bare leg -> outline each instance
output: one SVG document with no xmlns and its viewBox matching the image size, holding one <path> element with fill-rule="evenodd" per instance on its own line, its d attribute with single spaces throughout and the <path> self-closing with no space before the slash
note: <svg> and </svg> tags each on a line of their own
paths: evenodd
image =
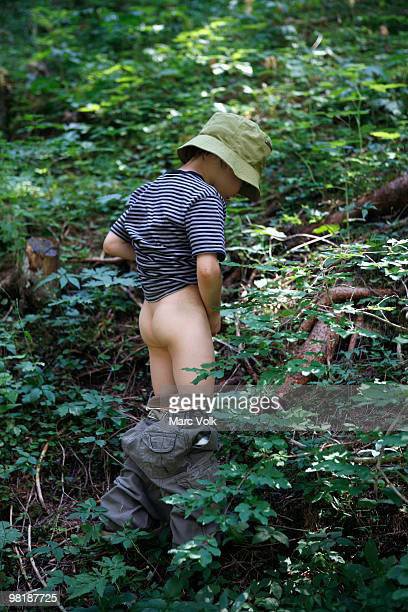
<svg viewBox="0 0 408 612">
<path fill-rule="evenodd" d="M 214 362 L 214 352 L 211 334 L 209 327 L 208 320 L 200 322 L 194 317 L 189 320 L 185 320 L 188 326 L 189 332 L 175 337 L 169 345 L 169 352 L 172 359 L 174 379 L 175 379 L 179 392 L 212 392 L 214 388 L 214 377 L 209 377 L 195 384 L 191 382 L 197 377 L 198 373 L 182 369 L 185 368 L 202 368 L 204 364 Z"/>
<path fill-rule="evenodd" d="M 170 393 L 177 392 L 177 387 L 174 379 L 173 372 L 172 360 L 168 350 L 165 348 L 161 348 L 148 346 L 149 353 L 150 369 L 153 390 L 155 395 L 158 396 L 162 393 Z"/>
</svg>

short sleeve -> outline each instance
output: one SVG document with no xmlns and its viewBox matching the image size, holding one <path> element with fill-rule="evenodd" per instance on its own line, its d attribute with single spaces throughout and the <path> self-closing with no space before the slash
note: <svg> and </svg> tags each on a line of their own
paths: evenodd
<svg viewBox="0 0 408 612">
<path fill-rule="evenodd" d="M 130 199 L 129 197 L 126 210 L 122 213 L 120 217 L 111 225 L 110 230 L 112 232 L 125 241 L 131 244 L 131 240 L 125 228 L 124 224 L 130 205 Z"/>
<path fill-rule="evenodd" d="M 219 261 L 223 261 L 226 257 L 225 242 L 225 203 L 214 195 L 208 195 L 191 203 L 187 211 L 185 219 L 186 231 L 191 248 L 193 256 L 203 253 L 216 253 Z"/>
</svg>

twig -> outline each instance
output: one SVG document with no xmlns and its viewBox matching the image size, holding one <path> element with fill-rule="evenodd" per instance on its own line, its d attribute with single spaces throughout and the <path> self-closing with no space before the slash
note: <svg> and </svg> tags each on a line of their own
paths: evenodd
<svg viewBox="0 0 408 612">
<path fill-rule="evenodd" d="M 239 349 L 236 347 L 225 341 L 218 338 L 213 338 L 214 342 L 216 342 L 228 348 L 232 351 L 237 352 L 239 352 Z"/>
<path fill-rule="evenodd" d="M 402 352 L 402 347 L 400 343 L 397 343 L 396 348 L 396 350 L 397 356 L 400 362 L 404 363 L 404 358 Z"/>
<path fill-rule="evenodd" d="M 39 571 L 35 563 L 33 556 L 29 556 L 29 560 L 38 579 L 44 588 L 48 587 L 46 582 Z M 31 541 L 31 521 L 28 527 L 28 541 L 27 539 L 28 547 L 29 551 L 32 552 Z M 65 608 L 59 604 L 56 604 L 59 609 L 63 612 L 67 612 Z M 35 592 L 36 589 L 32 590 Z"/>
<path fill-rule="evenodd" d="M 114 457 L 111 453 L 104 448 L 103 450 L 104 452 L 105 453 L 121 466 L 124 467 L 124 463 L 123 463 L 119 460 Z"/>
<path fill-rule="evenodd" d="M 227 386 L 228 383 L 233 377 L 239 368 L 240 366 L 239 362 L 235 367 L 233 372 L 232 373 L 224 383 L 223 382 L 220 388 L 220 392 L 222 391 L 225 386 Z"/>
<path fill-rule="evenodd" d="M 353 456 L 352 461 L 357 463 L 372 464 L 378 464 L 378 456 L 374 457 L 369 457 Z M 387 457 L 386 455 L 381 457 L 381 463 L 395 463 L 402 462 L 405 458 L 401 455 L 394 455 Z"/>
<path fill-rule="evenodd" d="M 289 443 L 296 447 L 304 449 L 308 446 L 292 438 L 285 438 Z"/>
<path fill-rule="evenodd" d="M 400 219 L 397 221 L 391 222 L 387 227 L 393 230 L 397 230 L 403 227 L 408 224 L 408 217 L 404 217 L 406 218 Z"/>
<path fill-rule="evenodd" d="M 62 503 L 63 498 L 65 493 L 64 480 L 64 470 L 65 460 L 66 456 L 64 447 L 63 446 L 59 440 L 58 441 L 58 442 L 62 450 L 63 456 L 62 466 L 61 475 L 61 487 L 62 491 L 58 508 L 59 509 Z"/>
<path fill-rule="evenodd" d="M 142 345 L 137 348 L 133 349 L 132 350 L 132 354 L 131 354 L 124 358 L 118 363 L 121 365 L 133 359 L 135 354 L 145 349 L 146 349 L 146 345 L 143 343 Z"/>
<path fill-rule="evenodd" d="M 403 326 L 398 325 L 392 322 L 385 318 L 380 317 L 377 315 L 373 313 L 365 311 L 359 311 L 361 312 L 365 315 L 370 316 L 379 320 L 396 328 L 401 330 L 408 331 L 408 328 Z"/>
<path fill-rule="evenodd" d="M 28 499 L 27 504 L 24 506 L 20 499 L 18 499 L 19 504 L 20 503 L 24 510 L 22 514 L 23 518 L 22 529 L 26 528 L 25 527 L 26 519 L 28 516 L 28 511 L 30 504 L 32 498 L 34 493 L 35 485 L 33 484 L 30 490 L 30 491 Z"/>
<path fill-rule="evenodd" d="M 136 298 L 129 288 L 121 286 L 120 287 L 128 296 L 133 302 L 141 308 L 143 304 L 138 298 Z"/>
<path fill-rule="evenodd" d="M 29 556 L 29 560 L 38 579 L 43 586 L 44 587 L 46 587 L 46 582 L 39 571 L 35 563 L 33 556 Z M 28 526 L 27 535 L 27 541 L 28 549 L 31 553 L 32 552 L 31 539 L 31 521 Z"/>
<path fill-rule="evenodd" d="M 119 257 L 103 258 L 97 257 L 91 257 L 87 258 L 67 258 L 67 261 L 78 262 L 96 263 L 113 264 L 118 264 L 128 260 Z"/>
<path fill-rule="evenodd" d="M 49 443 L 47 440 L 41 452 L 36 468 L 35 477 L 35 481 L 37 493 L 38 498 L 40 503 L 47 512 L 48 510 L 44 501 L 41 488 L 40 476 L 41 464 L 44 457 L 48 449 Z"/>
<path fill-rule="evenodd" d="M 107 369 L 111 367 L 111 365 L 109 364 L 96 368 L 85 372 L 81 372 L 78 374 L 77 375 L 78 378 L 88 375 L 92 375 L 94 373 L 102 371 Z"/>
<path fill-rule="evenodd" d="M 238 348 L 227 342 L 218 338 L 214 337 L 213 341 L 218 343 L 230 349 L 231 351 L 236 352 L 240 352 Z M 257 359 L 253 356 L 248 356 L 247 360 L 248 359 L 252 360 L 255 364 L 259 365 L 259 363 Z"/>
<path fill-rule="evenodd" d="M 6 320 L 8 316 L 12 310 L 14 306 L 14 304 L 12 303 L 6 314 L 2 317 L 2 321 Z"/>
<path fill-rule="evenodd" d="M 22 559 L 22 553 L 16 544 L 13 544 L 13 549 L 18 559 L 22 574 L 26 581 L 30 589 L 32 588 L 32 585 L 25 570 L 24 565 Z M 9 520 L 10 526 L 13 526 L 13 505 L 10 505 L 9 516 Z"/>
<path fill-rule="evenodd" d="M 386 481 L 390 487 L 394 492 L 404 503 L 408 505 L 408 498 L 403 495 L 392 483 L 381 468 L 378 468 L 382 476 Z"/>
<path fill-rule="evenodd" d="M 71 451 L 77 460 L 83 468 L 85 473 L 85 480 L 84 487 L 86 488 L 88 481 L 88 473 L 85 465 L 82 460 L 81 460 L 73 449 L 72 447 L 71 450 Z"/>
<path fill-rule="evenodd" d="M 237 337 L 241 337 L 240 329 L 239 324 L 239 320 L 237 315 L 236 314 L 235 321 L 235 325 L 236 335 Z M 241 352 L 243 348 L 243 344 L 241 341 L 238 346 L 238 352 Z"/>
<path fill-rule="evenodd" d="M 108 376 L 103 384 L 101 391 L 101 393 L 103 393 L 105 388 L 108 384 L 111 378 L 114 371 L 114 365 L 115 367 L 119 358 L 119 357 L 123 351 L 123 344 L 125 343 L 122 343 L 114 358 L 113 364 L 111 364 L 111 368 L 109 372 Z"/>
<path fill-rule="evenodd" d="M 294 238 L 295 237 L 302 236 L 309 237 L 313 237 L 313 239 L 308 242 L 305 242 L 301 244 L 291 248 L 286 252 L 293 252 L 318 241 L 322 241 L 331 245 L 332 246 L 337 247 L 336 243 L 333 242 L 324 237 L 318 236 L 319 237 L 314 237 L 310 234 L 304 234 L 300 233 L 283 239 L 282 241 L 286 240 L 290 240 Z"/>
<path fill-rule="evenodd" d="M 13 544 L 13 548 L 18 559 L 21 570 L 22 573 L 31 591 L 32 589 L 32 584 L 29 579 L 26 572 L 22 561 L 22 557 L 23 553 L 22 552 L 18 547 L 17 545 Z"/>
<path fill-rule="evenodd" d="M 226 515 L 229 508 L 236 497 L 237 494 L 239 490 L 245 481 L 253 471 L 253 468 L 249 468 L 245 474 L 244 475 L 237 487 L 234 493 L 234 496 L 230 498 L 232 499 L 226 504 L 225 510 L 224 508 L 223 514 Z"/>
</svg>

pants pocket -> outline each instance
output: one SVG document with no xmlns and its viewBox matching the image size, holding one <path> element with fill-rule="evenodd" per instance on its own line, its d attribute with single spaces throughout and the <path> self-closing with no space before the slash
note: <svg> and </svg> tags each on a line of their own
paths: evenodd
<svg viewBox="0 0 408 612">
<path fill-rule="evenodd" d="M 177 432 L 146 432 L 146 435 L 144 437 L 144 441 L 147 447 L 152 451 L 158 453 L 171 453 L 175 447 L 177 436 Z"/>
<path fill-rule="evenodd" d="M 198 427 L 179 426 L 170 424 L 167 414 L 159 421 L 144 420 L 126 432 L 121 438 L 123 451 L 138 465 L 149 478 L 164 478 L 181 473 L 186 470 L 191 464 L 189 457 L 198 453 L 209 457 L 219 446 L 219 438 L 217 430 Z M 202 444 L 196 444 L 201 440 Z"/>
<path fill-rule="evenodd" d="M 159 425 L 152 425 L 147 430 L 142 433 L 137 432 L 124 443 L 124 450 L 137 464 L 149 478 L 164 478 L 182 471 L 187 465 L 188 446 L 185 438 L 182 432 L 178 431 L 165 431 L 161 430 Z"/>
</svg>

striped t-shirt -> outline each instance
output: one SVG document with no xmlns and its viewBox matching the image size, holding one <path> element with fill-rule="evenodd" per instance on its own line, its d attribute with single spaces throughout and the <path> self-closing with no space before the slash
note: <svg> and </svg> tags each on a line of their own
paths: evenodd
<svg viewBox="0 0 408 612">
<path fill-rule="evenodd" d="M 154 302 L 188 285 L 197 284 L 196 255 L 200 253 L 215 253 L 220 262 L 226 258 L 224 230 L 226 214 L 226 202 L 217 189 L 207 183 L 199 173 L 191 170 L 171 170 L 137 188 L 129 197 L 126 211 L 113 223 L 110 230 L 124 240 L 132 245 L 135 251 L 137 271 L 146 301 Z"/>
</svg>

